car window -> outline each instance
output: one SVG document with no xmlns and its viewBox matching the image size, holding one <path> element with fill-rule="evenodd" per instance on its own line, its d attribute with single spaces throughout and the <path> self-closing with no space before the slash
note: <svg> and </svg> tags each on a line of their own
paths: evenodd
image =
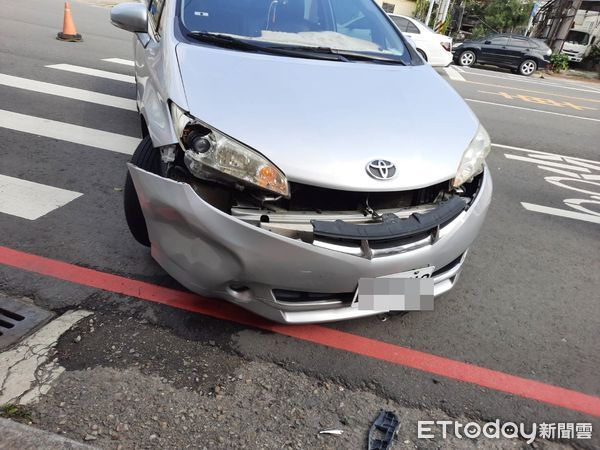
<svg viewBox="0 0 600 450">
<path fill-rule="evenodd" d="M 407 32 L 410 33 L 416 34 L 420 34 L 420 30 L 418 29 L 416 25 L 415 25 L 410 21 L 409 20 L 408 25 Z"/>
<path fill-rule="evenodd" d="M 574 30 L 570 30 L 565 41 L 571 44 L 582 45 L 588 45 L 590 36 L 588 33 L 580 31 Z"/>
<path fill-rule="evenodd" d="M 160 22 L 160 18 L 165 4 L 165 0 L 148 0 L 148 9 L 151 23 L 154 29 L 158 31 L 158 25 Z"/>
<path fill-rule="evenodd" d="M 358 51 L 390 54 L 404 56 L 405 62 L 410 62 L 410 57 L 402 39 L 396 29 L 390 24 L 385 15 L 372 0 L 180 0 L 182 22 L 187 31 L 197 31 L 232 35 L 237 38 L 256 40 L 263 42 L 306 47 L 326 47 L 339 50 Z"/>
<path fill-rule="evenodd" d="M 402 32 L 404 32 L 416 34 L 420 34 L 420 30 L 409 20 L 403 17 L 395 16 L 389 16 L 392 20 Z"/>
<path fill-rule="evenodd" d="M 533 46 L 527 39 L 512 37 L 509 44 L 510 46 L 524 48 L 532 48 Z"/>
<path fill-rule="evenodd" d="M 491 45 L 507 45 L 508 43 L 508 38 L 506 37 L 496 37 L 486 40 L 486 42 L 490 42 L 491 40 Z"/>
<path fill-rule="evenodd" d="M 392 20 L 400 30 L 400 31 L 405 32 L 407 31 L 409 22 L 408 19 L 402 17 L 394 16 L 389 16 Z"/>
</svg>

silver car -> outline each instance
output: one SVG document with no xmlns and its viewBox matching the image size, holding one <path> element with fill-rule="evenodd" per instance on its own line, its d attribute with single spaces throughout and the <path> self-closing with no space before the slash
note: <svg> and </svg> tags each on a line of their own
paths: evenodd
<svg viewBox="0 0 600 450">
<path fill-rule="evenodd" d="M 134 33 L 137 102 L 144 136 L 129 165 L 124 195 L 126 219 L 135 239 L 151 247 L 152 255 L 169 274 L 193 292 L 230 301 L 267 318 L 284 323 L 326 322 L 373 315 L 377 312 L 354 307 L 358 281 L 394 275 L 432 277 L 434 296 L 447 292 L 456 283 L 467 253 L 484 221 L 492 193 L 492 182 L 484 160 L 491 146 L 488 134 L 458 94 L 422 59 L 373 0 L 148 0 L 148 4 L 126 3 L 114 7 L 110 15 L 114 25 Z"/>
</svg>

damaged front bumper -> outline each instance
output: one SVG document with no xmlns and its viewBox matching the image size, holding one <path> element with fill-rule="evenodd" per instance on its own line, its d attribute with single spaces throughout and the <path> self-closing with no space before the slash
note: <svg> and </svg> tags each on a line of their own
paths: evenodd
<svg viewBox="0 0 600 450">
<path fill-rule="evenodd" d="M 439 295 L 451 289 L 458 277 L 467 251 L 481 228 L 491 199 L 492 182 L 486 167 L 477 193 L 468 203 L 458 197 L 437 205 L 426 205 L 397 212 L 379 225 L 363 226 L 364 216 L 348 214 L 342 221 L 337 217 L 320 214 L 314 217 L 306 213 L 273 214 L 266 220 L 261 212 L 235 209 L 229 214 L 214 207 L 201 198 L 190 185 L 150 173 L 130 164 L 129 168 L 146 220 L 154 258 L 172 276 L 189 289 L 203 295 L 226 299 L 274 321 L 286 323 L 306 323 L 334 321 L 373 315 L 377 312 L 359 310 L 350 306 L 359 278 L 373 278 L 434 265 L 434 295 Z"/>
</svg>

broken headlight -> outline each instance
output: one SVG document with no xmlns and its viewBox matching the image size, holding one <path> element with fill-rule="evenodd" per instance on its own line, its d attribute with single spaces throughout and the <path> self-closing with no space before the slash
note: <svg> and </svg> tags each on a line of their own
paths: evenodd
<svg viewBox="0 0 600 450">
<path fill-rule="evenodd" d="M 452 185 L 456 188 L 471 180 L 483 170 L 486 156 L 488 155 L 491 149 L 491 140 L 486 130 L 480 124 L 475 136 L 464 153 Z"/>
<path fill-rule="evenodd" d="M 282 171 L 264 157 L 243 144 L 210 127 L 197 119 L 193 118 L 175 104 L 171 102 L 171 113 L 175 130 L 181 146 L 185 152 L 184 159 L 186 166 L 195 177 L 203 178 L 209 175 L 228 179 L 246 185 L 254 186 L 285 197 L 289 197 L 289 186 L 286 178 Z"/>
</svg>

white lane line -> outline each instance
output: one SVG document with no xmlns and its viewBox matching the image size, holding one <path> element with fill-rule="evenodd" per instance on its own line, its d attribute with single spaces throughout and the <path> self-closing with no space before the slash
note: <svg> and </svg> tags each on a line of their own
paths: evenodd
<svg viewBox="0 0 600 450">
<path fill-rule="evenodd" d="M 132 111 L 137 111 L 136 102 L 133 100 L 115 96 L 98 93 L 91 91 L 38 81 L 9 75 L 4 74 L 0 74 L 0 85 L 12 87 L 31 91 L 73 99 L 101 105 L 124 109 Z"/>
<path fill-rule="evenodd" d="M 509 108 L 527 111 L 540 113 L 554 115 L 558 116 L 591 121 L 600 122 L 600 119 L 586 117 L 555 112 L 535 109 L 504 104 L 466 98 L 465 101 L 471 102 L 489 105 Z"/>
<path fill-rule="evenodd" d="M 549 82 L 540 82 L 528 79 L 524 77 L 515 76 L 506 74 L 505 76 L 500 76 L 477 72 L 472 69 L 465 73 L 472 75 L 486 77 L 491 78 L 495 78 L 505 80 L 509 80 L 527 84 L 532 84 L 549 87 L 556 87 L 564 89 L 579 91 L 598 94 L 600 92 L 591 87 L 587 88 L 567 86 L 561 84 Z"/>
<path fill-rule="evenodd" d="M 450 66 L 452 67 L 456 70 L 462 73 L 467 73 L 465 69 L 463 67 L 459 66 Z"/>
<path fill-rule="evenodd" d="M 0 175 L 0 213 L 8 214 L 30 220 L 35 220 L 63 206 L 81 196 L 81 193 L 75 192 L 3 175 Z"/>
<path fill-rule="evenodd" d="M 107 59 L 102 59 L 102 61 L 114 63 L 128 66 L 133 67 L 134 67 L 134 61 L 117 58 L 105 58 Z"/>
<path fill-rule="evenodd" d="M 443 68 L 451 80 L 458 81 L 465 81 L 465 79 L 456 69 L 451 66 Z"/>
<path fill-rule="evenodd" d="M 589 163 L 596 164 L 600 163 L 600 161 L 595 161 L 576 157 L 546 152 L 519 147 L 512 146 L 492 143 L 492 147 L 493 147 L 529 153 L 534 153 L 542 155 L 547 155 L 556 156 Z"/>
<path fill-rule="evenodd" d="M 118 134 L 85 127 L 47 119 L 12 112 L 0 109 L 0 127 L 79 144 L 131 155 L 139 143 L 140 139 L 133 137 Z"/>
<path fill-rule="evenodd" d="M 66 71 L 80 74 L 115 80 L 135 84 L 135 80 L 134 76 L 127 75 L 96 69 L 86 67 L 78 66 L 67 64 L 57 64 L 53 65 L 47 65 L 46 67 L 54 69 Z"/>
<path fill-rule="evenodd" d="M 558 216 L 568 218 L 580 220 L 595 223 L 600 224 L 600 216 L 595 216 L 590 214 L 580 213 L 572 211 L 532 204 L 530 203 L 521 202 L 522 206 L 527 210 L 535 212 Z"/>
</svg>

